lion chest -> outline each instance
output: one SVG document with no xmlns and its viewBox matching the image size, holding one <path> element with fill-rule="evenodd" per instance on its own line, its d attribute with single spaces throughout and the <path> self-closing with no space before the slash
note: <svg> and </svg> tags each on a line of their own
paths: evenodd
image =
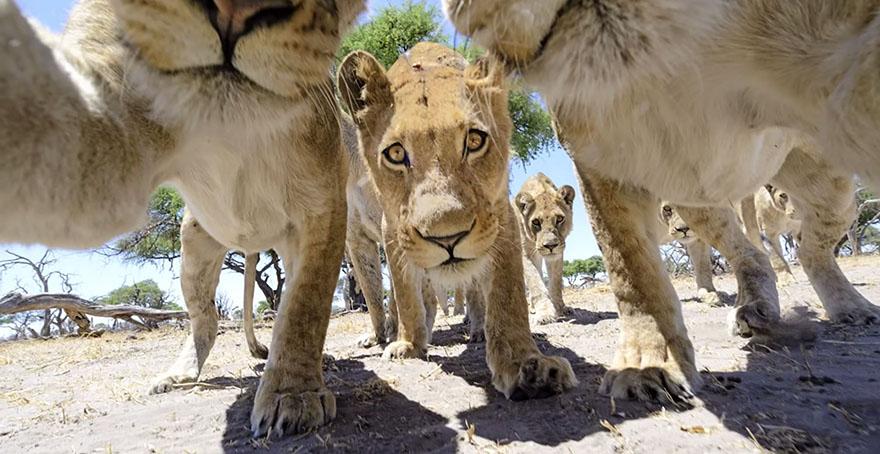
<svg viewBox="0 0 880 454">
<path fill-rule="evenodd" d="M 300 220 L 316 207 L 320 207 L 327 196 L 327 191 L 318 190 L 317 175 L 303 163 L 302 155 L 307 152 L 287 142 L 256 141 L 215 132 L 211 134 L 193 134 L 180 142 L 180 157 L 172 184 L 180 190 L 188 207 L 203 226 L 216 240 L 230 248 L 249 252 L 280 247 L 296 229 Z"/>
</svg>

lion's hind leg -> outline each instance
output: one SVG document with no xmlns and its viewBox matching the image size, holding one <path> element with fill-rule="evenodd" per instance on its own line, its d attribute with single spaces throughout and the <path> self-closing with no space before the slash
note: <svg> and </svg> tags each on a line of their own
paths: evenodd
<svg viewBox="0 0 880 454">
<path fill-rule="evenodd" d="M 801 237 L 798 254 L 802 266 L 825 309 L 828 317 L 834 322 L 859 324 L 880 322 L 880 307 L 873 305 L 856 290 L 840 269 L 834 257 L 834 246 L 844 234 L 855 216 L 854 188 L 851 175 L 837 171 L 830 166 L 796 148 L 789 155 L 773 182 L 786 189 L 798 204 L 799 210 L 802 214 Z"/>
<path fill-rule="evenodd" d="M 214 300 L 214 295 L 219 279 L 221 268 L 227 249 L 208 234 L 187 210 L 184 215 L 181 226 L 181 285 L 190 320 L 191 334 L 187 337 L 176 361 L 169 370 L 156 377 L 150 387 L 150 394 L 170 392 L 176 384 L 196 381 L 216 339 L 218 326 L 218 315 Z"/>
</svg>

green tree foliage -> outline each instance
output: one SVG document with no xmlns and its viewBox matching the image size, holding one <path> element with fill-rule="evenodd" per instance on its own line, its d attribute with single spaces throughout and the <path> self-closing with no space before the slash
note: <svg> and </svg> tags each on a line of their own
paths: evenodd
<svg viewBox="0 0 880 454">
<path fill-rule="evenodd" d="M 178 192 L 169 187 L 160 187 L 151 197 L 149 208 L 149 224 L 145 228 L 127 235 L 109 247 L 111 254 L 122 256 L 124 260 L 140 263 L 160 260 L 172 261 L 180 256 L 180 225 L 183 217 L 184 201 Z"/>
<path fill-rule="evenodd" d="M 160 289 L 156 282 L 152 280 L 145 280 L 131 285 L 124 285 L 112 291 L 107 295 L 98 299 L 99 303 L 111 305 L 130 305 L 167 310 L 181 310 L 180 306 L 173 302 L 173 300 L 167 293 Z"/>
<path fill-rule="evenodd" d="M 356 27 L 342 42 L 338 54 L 339 62 L 346 55 L 355 50 L 364 50 L 376 57 L 386 68 L 390 67 L 398 58 L 402 54 L 419 42 L 425 41 L 436 42 L 447 42 L 447 37 L 442 34 L 439 22 L 440 13 L 432 6 L 416 2 L 408 1 L 398 7 L 389 5 L 383 9 L 369 22 Z"/>
<path fill-rule="evenodd" d="M 582 286 L 588 282 L 596 280 L 597 275 L 605 272 L 604 262 L 600 256 L 593 256 L 587 259 L 577 259 L 569 261 L 565 261 L 563 265 L 563 275 L 571 286 Z M 577 283 L 580 279 L 580 284 Z"/>
<path fill-rule="evenodd" d="M 436 8 L 422 3 L 409 1 L 400 6 L 390 5 L 379 11 L 372 20 L 357 27 L 343 40 L 338 55 L 339 61 L 352 51 L 363 50 L 372 54 L 388 69 L 401 55 L 419 42 L 437 42 L 453 47 L 446 36 L 442 33 L 440 23 L 441 17 Z M 509 108 L 514 127 L 511 145 L 514 156 L 523 166 L 542 153 L 550 150 L 556 142 L 549 114 L 543 109 L 535 94 L 514 85 L 510 91 Z M 458 51 L 472 62 L 484 54 L 483 50 L 467 43 L 456 47 Z"/>
</svg>

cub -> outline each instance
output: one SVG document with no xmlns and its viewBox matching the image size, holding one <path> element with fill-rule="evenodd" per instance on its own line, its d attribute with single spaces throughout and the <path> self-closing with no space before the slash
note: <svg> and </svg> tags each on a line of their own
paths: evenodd
<svg viewBox="0 0 880 454">
<path fill-rule="evenodd" d="M 527 179 L 514 199 L 513 203 L 522 241 L 523 263 L 528 291 L 532 307 L 536 309 L 539 324 L 545 324 L 554 321 L 568 312 L 562 298 L 562 286 L 563 254 L 567 238 L 572 228 L 572 205 L 575 195 L 574 188 L 568 185 L 557 188 L 549 178 L 541 172 Z M 542 274 L 542 267 L 546 263 L 548 277 L 546 284 Z"/>
<path fill-rule="evenodd" d="M 519 233 L 508 197 L 509 142 L 512 126 L 507 109 L 507 95 L 503 74 L 483 62 L 471 66 L 456 52 L 436 44 L 422 42 L 400 57 L 387 73 L 375 58 L 364 52 L 355 52 L 344 58 L 337 75 L 342 100 L 352 114 L 359 130 L 360 149 L 381 203 L 385 218 L 384 241 L 394 286 L 394 294 L 400 319 L 398 340 L 386 346 L 385 358 L 424 357 L 428 338 L 421 286 L 426 277 L 436 284 L 450 288 L 475 281 L 485 303 L 485 326 L 487 359 L 495 388 L 512 400 L 545 397 L 575 386 L 577 381 L 567 359 L 541 354 L 531 335 L 523 277 Z"/>
</svg>

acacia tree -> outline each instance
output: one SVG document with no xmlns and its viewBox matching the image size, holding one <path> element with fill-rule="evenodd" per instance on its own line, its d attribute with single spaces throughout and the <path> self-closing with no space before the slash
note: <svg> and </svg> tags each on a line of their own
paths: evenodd
<svg viewBox="0 0 880 454">
<path fill-rule="evenodd" d="M 876 224 L 880 219 L 880 198 L 866 188 L 860 187 L 856 192 L 857 215 L 856 219 L 848 230 L 846 236 L 841 241 L 840 246 L 847 245 L 852 255 L 861 255 L 863 251 L 863 247 L 871 243 L 876 242 L 878 238 Z"/>
<path fill-rule="evenodd" d="M 57 261 L 52 250 L 48 248 L 39 259 L 34 260 L 7 250 L 8 259 L 0 260 L 0 271 L 6 271 L 14 268 L 27 269 L 32 275 L 32 280 L 39 293 L 50 293 L 53 287 L 60 288 L 61 292 L 69 294 L 73 292 L 73 287 L 71 283 L 69 274 L 53 269 Z M 90 321 L 84 314 L 70 310 L 54 309 L 45 309 L 42 314 L 42 327 L 38 333 L 29 327 L 35 318 L 33 314 L 26 313 L 7 316 L 0 320 L 0 324 L 7 323 L 16 326 L 15 330 L 19 335 L 23 335 L 27 332 L 34 337 L 49 337 L 52 331 L 52 325 L 55 325 L 59 333 L 64 333 L 68 331 L 67 325 L 71 322 L 76 324 L 83 333 L 90 331 Z M 16 290 L 26 293 L 30 293 L 26 285 L 19 280 L 16 285 Z"/>
<path fill-rule="evenodd" d="M 586 259 L 577 259 L 569 261 L 564 261 L 563 266 L 563 276 L 570 286 L 583 287 L 588 283 L 596 281 L 598 275 L 605 272 L 604 262 L 601 256 L 593 256 Z"/>
<path fill-rule="evenodd" d="M 168 187 L 161 187 L 151 197 L 149 208 L 149 223 L 144 228 L 126 235 L 121 239 L 102 248 L 99 252 L 108 256 L 120 257 L 125 261 L 141 264 L 146 263 L 154 263 L 171 267 L 180 257 L 180 228 L 183 216 L 184 201 L 178 192 Z M 274 310 L 278 306 L 284 281 L 284 273 L 279 256 L 272 249 L 261 255 L 257 268 L 256 285 Z M 223 267 L 244 275 L 244 256 L 238 252 L 230 252 L 224 259 Z"/>
</svg>

